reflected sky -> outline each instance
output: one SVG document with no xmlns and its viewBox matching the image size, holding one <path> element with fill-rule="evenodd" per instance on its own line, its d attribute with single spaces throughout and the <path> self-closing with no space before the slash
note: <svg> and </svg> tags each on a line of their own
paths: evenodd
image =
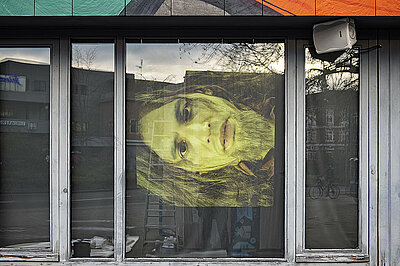
<svg viewBox="0 0 400 266">
<path fill-rule="evenodd" d="M 184 44 L 127 44 L 127 73 L 134 73 L 137 79 L 154 80 L 175 83 L 180 83 L 184 81 L 185 72 L 188 70 L 218 70 L 222 71 L 222 67 L 218 65 L 215 59 L 211 59 L 210 61 L 200 64 L 199 65 L 198 60 L 202 55 L 202 51 L 197 48 L 187 50 Z"/>
<path fill-rule="evenodd" d="M 127 44 L 127 73 L 133 73 L 137 79 L 160 81 L 174 83 L 183 83 L 185 74 L 187 70 L 197 71 L 231 71 L 235 69 L 240 69 L 239 61 L 236 66 L 232 61 L 228 66 L 226 63 L 227 56 L 220 52 L 222 45 L 225 49 L 229 44 L 214 43 L 202 44 L 191 44 L 187 43 L 167 44 Z M 270 67 L 279 73 L 284 73 L 284 57 L 283 54 L 279 61 Z M 256 72 L 269 72 L 265 69 L 260 69 Z"/>
<path fill-rule="evenodd" d="M 183 83 L 185 74 L 187 70 L 208 71 L 233 71 L 240 68 L 239 62 L 237 66 L 232 63 L 229 65 L 223 63 L 224 57 L 220 54 L 213 54 L 212 51 L 217 47 L 228 47 L 229 44 L 214 43 L 202 44 L 174 43 L 146 44 L 131 43 L 127 45 L 127 61 L 126 65 L 127 73 L 133 73 L 137 79 L 161 81 L 173 83 Z M 72 66 L 82 68 L 105 71 L 114 71 L 114 43 L 72 43 Z M 7 58 L 21 59 L 41 63 L 50 64 L 49 48 L 36 48 L 0 48 L 0 60 Z M 284 73 L 284 56 L 282 55 L 278 62 L 274 63 L 270 66 L 276 73 Z M 79 50 L 81 60 L 77 60 L 77 50 Z M 255 72 L 266 72 L 266 70 L 259 69 Z M 284 46 L 282 43 L 276 45 Z"/>
<path fill-rule="evenodd" d="M 35 61 L 30 63 L 34 63 L 50 64 L 50 56 L 49 54 L 50 48 L 40 48 L 36 47 L 34 48 L 0 48 L 0 61 L 1 61 L 7 58 L 10 59 L 18 59 L 26 61 Z"/>
<path fill-rule="evenodd" d="M 75 67 L 94 70 L 109 71 L 111 72 L 114 71 L 114 43 L 72 43 L 72 66 Z"/>
</svg>

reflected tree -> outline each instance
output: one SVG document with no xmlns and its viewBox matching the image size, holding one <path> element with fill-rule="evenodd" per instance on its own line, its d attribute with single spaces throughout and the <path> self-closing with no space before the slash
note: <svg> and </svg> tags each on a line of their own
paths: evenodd
<svg viewBox="0 0 400 266">
<path fill-rule="evenodd" d="M 82 49 L 82 48 L 78 46 L 74 46 L 72 50 L 72 65 L 73 67 L 82 68 L 86 69 L 91 70 L 95 61 L 97 54 L 97 49 L 95 48 Z"/>
<path fill-rule="evenodd" d="M 219 43 L 185 43 L 180 48 L 180 53 L 189 55 L 196 64 L 204 64 L 215 61 L 218 66 L 222 66 L 224 71 L 256 73 L 271 73 L 284 74 L 284 43 L 233 43 L 229 44 Z M 202 50 L 200 53 L 191 53 L 196 49 Z"/>
<path fill-rule="evenodd" d="M 333 62 L 328 61 L 315 58 L 309 51 L 309 49 L 306 49 L 306 59 L 307 63 L 306 70 L 306 94 L 323 92 L 333 90 L 341 91 L 342 90 L 350 90 L 357 91 L 359 86 L 359 55 L 358 50 L 353 49 L 345 52 Z"/>
</svg>

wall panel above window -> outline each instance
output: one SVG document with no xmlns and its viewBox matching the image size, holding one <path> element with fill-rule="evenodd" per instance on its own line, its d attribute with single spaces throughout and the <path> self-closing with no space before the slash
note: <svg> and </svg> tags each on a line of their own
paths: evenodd
<svg viewBox="0 0 400 266">
<path fill-rule="evenodd" d="M 172 15 L 185 16 L 224 16 L 224 11 L 225 6 L 224 0 L 172 0 Z"/>
<path fill-rule="evenodd" d="M 2 0 L 0 4 L 0 16 L 34 16 L 35 12 L 34 8 L 35 8 L 34 0 L 26 0 L 21 1 L 9 0 Z"/>
<path fill-rule="evenodd" d="M 35 14 L 38 16 L 71 16 L 72 14 L 72 0 L 60 0 L 52 1 L 51 3 L 47 0 L 35 0 Z"/>
<path fill-rule="evenodd" d="M 157 15 L 168 16 L 172 15 L 189 16 L 218 16 L 231 15 L 274 16 L 278 15 L 289 16 L 398 16 L 400 13 L 399 5 L 396 1 L 382 0 L 375 1 L 369 0 L 362 1 L 352 0 L 348 1 L 306 0 L 292 1 L 294 0 L 272 0 L 268 1 L 264 0 L 154 0 L 152 1 L 140 0 L 26 0 L 3 0 L 0 4 L 0 16 L 58 16 L 71 15 L 69 7 L 73 7 L 73 11 L 72 15 L 82 16 L 127 16 L 146 15 L 150 16 Z"/>
<path fill-rule="evenodd" d="M 261 16 L 262 15 L 263 7 L 262 0 L 261 1 L 251 0 L 253 1 L 233 0 L 225 0 L 225 9 L 226 15 L 250 15 L 254 16 L 257 15 Z"/>
<path fill-rule="evenodd" d="M 125 14 L 128 16 L 137 16 L 135 15 L 144 16 L 158 15 L 163 16 L 171 16 L 172 12 L 172 0 L 158 0 L 154 1 L 138 0 L 134 0 L 129 2 L 128 2 L 125 9 L 121 14 Z"/>
<path fill-rule="evenodd" d="M 109 16 L 118 15 L 124 8 L 125 4 L 125 0 L 111 0 L 106 1 L 102 0 L 103 1 L 93 0 L 72 0 L 73 10 L 73 16 Z"/>
</svg>

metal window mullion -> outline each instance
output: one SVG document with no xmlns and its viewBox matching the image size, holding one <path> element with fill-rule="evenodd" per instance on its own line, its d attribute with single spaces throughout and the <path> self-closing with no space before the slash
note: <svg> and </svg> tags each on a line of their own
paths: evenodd
<svg viewBox="0 0 400 266">
<path fill-rule="evenodd" d="M 287 59 L 285 69 L 286 76 L 285 97 L 285 114 L 286 118 L 285 135 L 285 145 L 286 149 L 285 156 L 285 178 L 285 196 L 286 194 L 285 221 L 286 228 L 285 247 L 286 250 L 285 255 L 288 262 L 295 262 L 296 246 L 296 177 L 296 116 L 296 42 L 293 37 L 289 37 L 286 44 L 286 51 L 285 55 Z"/>
<path fill-rule="evenodd" d="M 52 252 L 57 254 L 59 250 L 59 210 L 58 206 L 59 196 L 59 182 L 58 178 L 59 174 L 59 162 L 58 158 L 59 152 L 59 117 L 60 109 L 59 111 L 60 91 L 60 52 L 59 41 L 53 41 L 51 48 L 51 59 L 50 63 L 51 73 L 50 96 L 50 224 L 51 226 L 50 237 Z"/>
<path fill-rule="evenodd" d="M 368 53 L 360 53 L 359 70 L 359 133 L 359 192 L 358 206 L 359 210 L 359 236 L 358 238 L 360 251 L 364 254 L 368 254 L 368 228 L 369 226 L 368 203 L 369 172 L 370 174 L 369 165 L 369 111 L 368 113 L 369 107 L 368 103 L 369 99 L 369 92 L 368 87 L 369 80 L 368 70 L 369 72 L 368 61 Z M 368 42 L 358 42 L 362 44 L 362 47 L 368 47 Z"/>
<path fill-rule="evenodd" d="M 297 60 L 295 64 L 297 68 L 296 79 L 296 100 L 295 98 L 296 106 L 296 171 L 296 189 L 297 193 L 296 198 L 296 248 L 297 254 L 303 253 L 305 248 L 305 146 L 305 130 L 304 126 L 305 108 L 305 45 L 308 43 L 304 41 L 298 41 L 297 46 Z"/>
<path fill-rule="evenodd" d="M 60 240 L 60 261 L 63 262 L 69 260 L 71 251 L 70 242 L 71 235 L 70 226 L 70 147 L 70 92 L 69 88 L 70 82 L 70 51 L 71 47 L 69 38 L 62 38 L 60 42 L 60 79 L 59 126 L 59 186 L 58 190 L 60 194 L 59 203 L 60 220 L 59 224 Z"/>
<path fill-rule="evenodd" d="M 114 97 L 114 241 L 114 256 L 117 262 L 123 262 L 125 255 L 125 49 L 124 38 L 117 38 L 116 43 L 115 52 Z"/>
</svg>

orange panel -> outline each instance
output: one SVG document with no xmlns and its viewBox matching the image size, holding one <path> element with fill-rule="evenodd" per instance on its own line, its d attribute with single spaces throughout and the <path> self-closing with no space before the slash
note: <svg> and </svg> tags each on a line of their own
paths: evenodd
<svg viewBox="0 0 400 266">
<path fill-rule="evenodd" d="M 376 0 L 376 15 L 379 16 L 400 16 L 400 0 Z"/>
<path fill-rule="evenodd" d="M 294 15 L 305 16 L 314 16 L 315 14 L 315 0 L 256 0 L 261 3 L 265 6 L 270 8 L 278 12 L 283 15 L 287 15 L 290 16 Z"/>
<path fill-rule="evenodd" d="M 375 0 L 316 0 L 316 15 L 319 16 L 375 16 Z"/>
</svg>

